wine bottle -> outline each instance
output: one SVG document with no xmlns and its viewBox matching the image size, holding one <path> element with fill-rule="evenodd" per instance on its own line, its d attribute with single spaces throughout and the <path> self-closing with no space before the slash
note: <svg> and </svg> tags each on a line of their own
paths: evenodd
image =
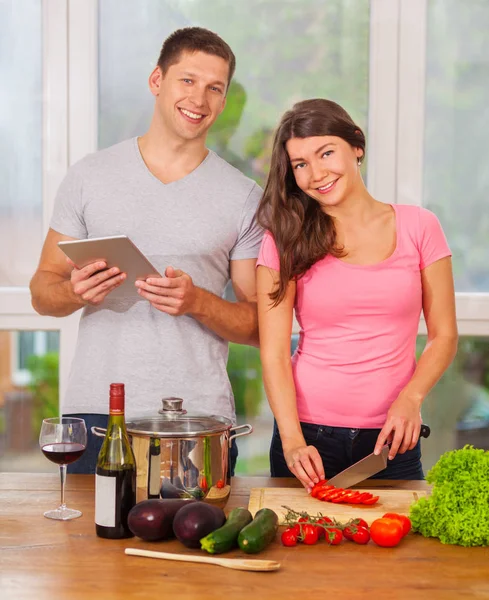
<svg viewBox="0 0 489 600">
<path fill-rule="evenodd" d="M 124 415 L 124 407 L 125 395 L 124 384 L 114 382 L 110 387 L 110 400 L 108 424 L 106 434 L 99 453 L 96 468 L 95 520 L 97 536 L 114 540 L 133 536 L 128 527 L 127 520 L 129 511 L 136 504 L 136 462 L 126 429 Z"/>
</svg>

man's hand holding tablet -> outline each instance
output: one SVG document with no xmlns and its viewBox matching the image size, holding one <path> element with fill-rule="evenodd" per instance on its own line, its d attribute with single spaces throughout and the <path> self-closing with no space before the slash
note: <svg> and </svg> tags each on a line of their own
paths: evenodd
<svg viewBox="0 0 489 600">
<path fill-rule="evenodd" d="M 160 277 L 159 272 L 132 242 L 126 235 L 108 237 L 58 242 L 58 245 L 68 258 L 68 262 L 74 267 L 71 276 L 71 280 L 74 292 L 81 297 L 88 303 L 96 305 L 100 304 L 109 293 L 116 297 L 139 297 L 134 283 L 138 280 L 144 280 L 148 277 Z"/>
</svg>

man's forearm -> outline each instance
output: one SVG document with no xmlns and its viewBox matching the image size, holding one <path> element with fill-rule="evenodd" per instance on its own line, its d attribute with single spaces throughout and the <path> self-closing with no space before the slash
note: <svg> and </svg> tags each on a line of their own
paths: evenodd
<svg viewBox="0 0 489 600">
<path fill-rule="evenodd" d="M 38 271 L 31 280 L 30 286 L 33 308 L 41 315 L 60 317 L 67 316 L 73 313 L 84 306 L 84 302 L 73 293 L 71 282 L 60 275 L 47 271 Z"/>
<path fill-rule="evenodd" d="M 197 309 L 189 314 L 221 337 L 231 342 L 255 346 L 259 346 L 257 307 L 256 302 L 230 302 L 219 297 L 199 287 Z"/>
</svg>

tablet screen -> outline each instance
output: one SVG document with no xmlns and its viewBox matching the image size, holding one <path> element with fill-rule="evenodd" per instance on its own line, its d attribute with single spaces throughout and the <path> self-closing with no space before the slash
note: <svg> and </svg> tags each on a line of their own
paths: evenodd
<svg viewBox="0 0 489 600">
<path fill-rule="evenodd" d="M 109 268 L 116 266 L 127 275 L 126 281 L 110 293 L 110 297 L 139 297 L 135 284 L 135 280 L 143 280 L 151 276 L 162 277 L 158 271 L 130 239 L 124 235 L 79 240 L 57 242 L 60 248 L 75 264 L 79 268 L 100 260 L 104 260 Z"/>
</svg>

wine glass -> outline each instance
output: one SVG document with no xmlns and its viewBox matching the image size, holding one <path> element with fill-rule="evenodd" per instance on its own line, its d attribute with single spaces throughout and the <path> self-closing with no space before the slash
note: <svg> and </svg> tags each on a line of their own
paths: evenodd
<svg viewBox="0 0 489 600">
<path fill-rule="evenodd" d="M 44 455 L 53 462 L 59 465 L 61 482 L 61 502 L 58 508 L 44 513 L 45 517 L 58 520 L 67 520 L 77 518 L 82 515 L 81 511 L 67 508 L 64 499 L 64 495 L 66 475 L 66 465 L 75 461 L 85 452 L 87 441 L 87 433 L 85 421 L 81 418 L 69 417 L 56 417 L 43 419 L 39 440 L 39 444 Z"/>
</svg>

